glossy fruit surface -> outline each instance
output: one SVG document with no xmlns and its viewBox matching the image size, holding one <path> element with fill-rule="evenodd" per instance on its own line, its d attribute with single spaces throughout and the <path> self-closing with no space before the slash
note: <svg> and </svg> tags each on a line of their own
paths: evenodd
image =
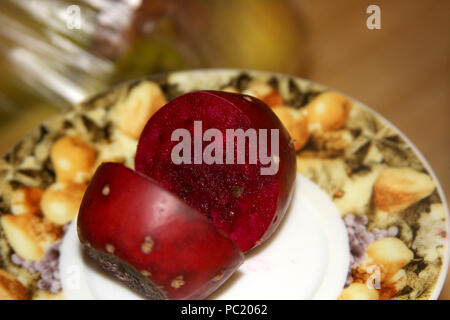
<svg viewBox="0 0 450 320">
<path fill-rule="evenodd" d="M 120 164 L 104 163 L 97 170 L 84 196 L 78 217 L 78 234 L 89 255 L 96 259 L 103 267 L 129 286 L 148 298 L 157 299 L 202 299 L 206 297 L 222 284 L 237 268 L 242 262 L 243 256 L 238 247 L 223 232 L 218 229 L 203 215 L 195 210 L 148 178 Z"/>
</svg>

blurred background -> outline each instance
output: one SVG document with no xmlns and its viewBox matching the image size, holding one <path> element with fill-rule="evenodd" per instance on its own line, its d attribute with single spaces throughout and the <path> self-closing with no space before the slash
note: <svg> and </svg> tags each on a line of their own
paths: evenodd
<svg viewBox="0 0 450 320">
<path fill-rule="evenodd" d="M 387 118 L 408 136 L 422 152 L 435 171 L 449 200 L 450 188 L 450 30 L 450 0 L 398 0 L 394 1 L 334 0 L 51 0 L 1 0 L 0 8 L 0 153 L 3 154 L 30 129 L 52 114 L 101 90 L 119 82 L 159 72 L 194 68 L 235 67 L 276 71 L 304 77 L 339 90 L 367 104 Z M 376 3 L 381 9 L 381 30 L 370 30 L 366 27 L 367 7 Z M 449 278 L 440 298 L 450 299 L 450 280 Z"/>
</svg>

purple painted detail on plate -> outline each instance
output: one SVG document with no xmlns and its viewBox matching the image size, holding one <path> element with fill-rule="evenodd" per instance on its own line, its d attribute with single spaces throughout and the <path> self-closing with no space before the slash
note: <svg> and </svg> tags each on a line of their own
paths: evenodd
<svg viewBox="0 0 450 320">
<path fill-rule="evenodd" d="M 350 262 L 348 278 L 346 284 L 347 287 L 352 281 L 351 275 L 352 269 L 357 268 L 365 259 L 367 247 L 372 243 L 377 240 L 389 237 L 395 237 L 398 233 L 398 228 L 394 226 L 387 229 L 383 229 L 375 228 L 370 231 L 367 230 L 368 220 L 367 216 L 356 216 L 352 214 L 347 214 L 343 219 L 348 235 L 351 256 L 350 257 Z"/>
<path fill-rule="evenodd" d="M 37 282 L 37 286 L 39 289 L 48 290 L 53 293 L 59 292 L 62 288 L 60 277 L 59 268 L 59 264 L 60 248 L 61 242 L 57 242 L 50 246 L 47 250 L 44 256 L 41 260 L 35 261 L 29 261 L 24 259 L 15 253 L 11 257 L 11 261 L 15 264 L 23 267 L 27 269 L 30 273 L 34 273 L 39 272 L 41 279 Z"/>
</svg>

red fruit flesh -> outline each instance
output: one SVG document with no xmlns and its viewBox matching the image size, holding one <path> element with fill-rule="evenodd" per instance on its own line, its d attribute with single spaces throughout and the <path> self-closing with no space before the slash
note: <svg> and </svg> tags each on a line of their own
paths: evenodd
<svg viewBox="0 0 450 320">
<path fill-rule="evenodd" d="M 98 168 L 84 196 L 78 217 L 78 234 L 88 253 L 99 261 L 102 266 L 128 285 L 148 298 L 157 299 L 201 299 L 206 297 L 221 285 L 237 268 L 243 260 L 243 256 L 238 247 L 224 233 L 219 230 L 203 215 L 187 205 L 181 200 L 146 177 L 127 168 L 120 164 L 104 163 Z"/>
<path fill-rule="evenodd" d="M 291 197 L 296 171 L 295 152 L 288 133 L 279 120 L 269 107 L 257 99 L 242 95 L 215 91 L 198 91 L 181 96 L 171 101 L 162 108 L 149 120 L 140 137 L 135 160 L 136 170 L 158 181 L 160 185 L 176 194 L 213 221 L 216 226 L 230 236 L 244 253 L 270 236 L 276 228 L 286 211 Z M 259 156 L 257 164 L 249 164 L 247 152 L 245 164 L 216 164 L 175 164 L 171 158 L 172 149 L 180 142 L 171 140 L 172 131 L 181 128 L 186 128 L 194 138 L 194 121 L 202 121 L 203 132 L 210 128 L 219 129 L 223 136 L 223 146 L 226 146 L 226 129 L 262 129 L 268 129 L 268 155 L 270 155 L 270 129 L 279 129 L 279 167 L 276 175 L 262 175 L 260 169 L 268 166 L 261 164 Z M 203 142 L 203 150 L 211 142 Z"/>
</svg>

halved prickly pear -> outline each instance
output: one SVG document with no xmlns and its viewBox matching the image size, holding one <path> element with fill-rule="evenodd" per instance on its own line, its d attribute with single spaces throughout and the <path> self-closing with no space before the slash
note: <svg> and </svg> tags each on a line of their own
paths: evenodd
<svg viewBox="0 0 450 320">
<path fill-rule="evenodd" d="M 296 162 L 294 146 L 287 131 L 270 108 L 258 99 L 245 95 L 215 91 L 197 91 L 180 96 L 164 106 L 149 120 L 140 137 L 135 160 L 136 170 L 158 181 L 161 186 L 176 194 L 207 217 L 220 229 L 230 236 L 243 252 L 248 251 L 269 237 L 277 227 L 288 207 L 296 174 Z"/>
<path fill-rule="evenodd" d="M 89 255 L 98 261 L 103 267 L 136 291 L 151 299 L 201 299 L 206 297 L 222 284 L 242 262 L 243 254 L 230 238 L 216 227 L 204 216 L 150 179 L 120 164 L 104 163 L 97 170 L 84 196 L 78 217 L 78 234 Z"/>
</svg>

